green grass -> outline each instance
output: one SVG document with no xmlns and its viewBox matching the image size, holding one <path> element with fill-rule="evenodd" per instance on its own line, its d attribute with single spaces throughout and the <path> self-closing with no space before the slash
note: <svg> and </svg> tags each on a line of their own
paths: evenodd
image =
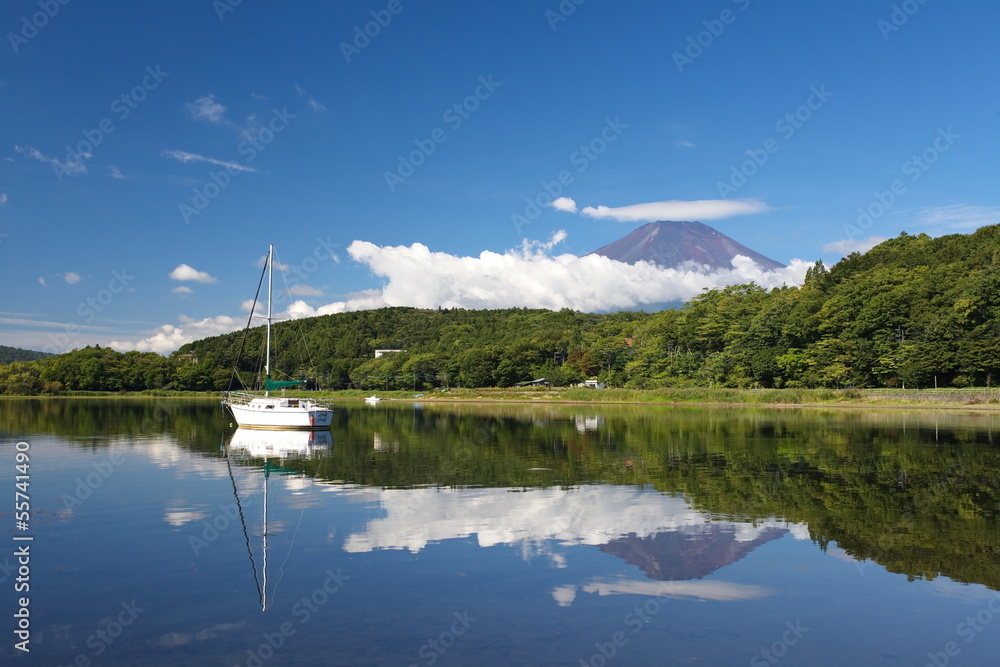
<svg viewBox="0 0 1000 667">
<path fill-rule="evenodd" d="M 384 399 L 412 400 L 419 394 L 422 401 L 509 401 L 532 402 L 700 404 L 767 405 L 834 405 L 905 406 L 970 407 L 993 409 L 998 405 L 997 398 L 985 398 L 985 393 L 997 390 L 971 389 L 958 393 L 957 400 L 948 400 L 929 392 L 920 401 L 911 390 L 871 392 L 867 390 L 794 388 L 784 389 L 692 388 L 626 389 L 553 388 L 531 387 L 526 388 L 508 388 L 401 390 L 286 391 L 285 396 L 331 401 L 359 401 L 374 394 Z M 96 392 L 68 391 L 52 398 L 142 397 L 219 399 L 222 392 L 195 392 L 151 390 L 140 392 Z"/>
</svg>

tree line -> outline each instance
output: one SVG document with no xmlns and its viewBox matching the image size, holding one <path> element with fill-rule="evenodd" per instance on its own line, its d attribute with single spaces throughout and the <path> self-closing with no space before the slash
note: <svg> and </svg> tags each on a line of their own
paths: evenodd
<svg viewBox="0 0 1000 667">
<path fill-rule="evenodd" d="M 505 387 L 540 378 L 560 387 L 596 378 L 610 386 L 637 388 L 704 386 L 756 388 L 783 387 L 941 387 L 992 386 L 1000 372 L 1000 224 L 968 234 L 938 237 L 902 234 L 864 253 L 853 253 L 829 269 L 819 261 L 807 273 L 803 286 L 766 289 L 752 283 L 705 291 L 680 308 L 651 313 L 629 311 L 603 314 L 527 309 L 490 310 L 391 308 L 338 314 L 275 324 L 272 343 L 272 379 L 307 379 L 309 388 L 378 390 L 447 387 Z M 204 339 L 185 345 L 170 356 L 89 348 L 41 360 L 0 365 L 0 389 L 7 394 L 57 393 L 63 390 L 128 391 L 152 389 L 183 390 L 226 390 L 236 364 L 240 383 L 250 389 L 261 380 L 264 333 L 262 327 L 250 330 Z M 377 349 L 402 350 L 376 358 Z"/>
</svg>

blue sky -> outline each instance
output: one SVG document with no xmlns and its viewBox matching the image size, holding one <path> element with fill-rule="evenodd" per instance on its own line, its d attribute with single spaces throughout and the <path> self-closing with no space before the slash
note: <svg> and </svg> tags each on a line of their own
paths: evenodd
<svg viewBox="0 0 1000 667">
<path fill-rule="evenodd" d="M 161 4 L 11 0 L 0 9 L 0 113 L 0 253 L 4 285 L 0 314 L 0 343 L 59 352 L 93 343 L 168 353 L 185 341 L 241 327 L 267 244 L 275 243 L 294 295 L 281 305 L 292 317 L 385 305 L 496 307 L 515 305 L 605 310 L 690 297 L 704 287 L 730 282 L 791 283 L 817 258 L 828 262 L 904 231 L 940 235 L 1000 222 L 995 171 L 1000 125 L 998 5 L 985 1 L 767 3 L 760 0 L 426 2 L 418 0 L 265 3 L 261 0 L 181 0 Z M 655 219 L 697 219 L 790 266 L 788 272 L 766 276 L 750 264 L 712 275 L 616 265 L 595 258 L 575 259 Z"/>
</svg>

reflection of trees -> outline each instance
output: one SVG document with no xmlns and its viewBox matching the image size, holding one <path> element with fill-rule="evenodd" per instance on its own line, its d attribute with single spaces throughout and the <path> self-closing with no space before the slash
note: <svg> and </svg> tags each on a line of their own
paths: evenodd
<svg viewBox="0 0 1000 667">
<path fill-rule="evenodd" d="M 606 483 L 647 486 L 665 492 L 685 494 L 698 510 L 739 521 L 775 517 L 806 524 L 821 547 L 833 540 L 856 558 L 870 558 L 891 570 L 915 577 L 947 576 L 1000 589 L 1000 478 L 1000 456 L 992 430 L 997 416 L 924 415 L 913 412 L 735 409 L 652 406 L 607 406 L 429 405 L 426 409 L 383 403 L 376 407 L 339 406 L 335 409 L 332 450 L 310 459 L 285 463 L 314 477 L 385 488 L 426 485 L 518 488 Z M 189 449 L 217 457 L 229 421 L 215 401 L 145 400 L 52 400 L 0 400 L 0 436 L 22 438 L 45 432 L 85 446 L 103 446 L 99 436 L 166 434 Z M 577 429 L 577 421 L 598 415 L 605 419 L 596 430 Z M 376 436 L 394 447 L 375 448 Z"/>
<path fill-rule="evenodd" d="M 156 398 L 38 399 L 0 399 L 0 435 L 21 438 L 30 438 L 32 434 L 51 434 L 81 446 L 97 447 L 104 446 L 100 436 L 128 438 L 170 434 L 185 446 L 204 451 L 218 451 L 220 440 L 230 420 L 223 412 L 217 399 L 201 400 Z"/>
</svg>

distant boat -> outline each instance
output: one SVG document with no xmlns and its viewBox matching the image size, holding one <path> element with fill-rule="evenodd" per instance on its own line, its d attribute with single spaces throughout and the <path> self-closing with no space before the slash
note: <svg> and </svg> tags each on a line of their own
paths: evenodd
<svg viewBox="0 0 1000 667">
<path fill-rule="evenodd" d="M 364 399 L 366 403 L 368 403 L 372 404 L 380 402 L 384 400 L 376 395 L 372 395 L 372 396 L 367 397 Z"/>
<path fill-rule="evenodd" d="M 304 384 L 305 380 L 279 381 L 272 381 L 270 374 L 271 324 L 273 320 L 271 310 L 271 300 L 273 265 L 273 243 L 269 248 L 267 257 L 268 287 L 268 299 L 266 327 L 265 383 L 263 397 L 243 392 L 226 392 L 222 405 L 231 412 L 234 419 L 240 427 L 259 429 L 325 429 L 330 427 L 332 420 L 332 409 L 325 405 L 317 403 L 310 399 L 278 397 L 270 397 L 271 390 Z M 253 309 L 251 309 L 251 321 L 253 316 Z M 250 328 L 250 319 L 246 327 Z"/>
</svg>

